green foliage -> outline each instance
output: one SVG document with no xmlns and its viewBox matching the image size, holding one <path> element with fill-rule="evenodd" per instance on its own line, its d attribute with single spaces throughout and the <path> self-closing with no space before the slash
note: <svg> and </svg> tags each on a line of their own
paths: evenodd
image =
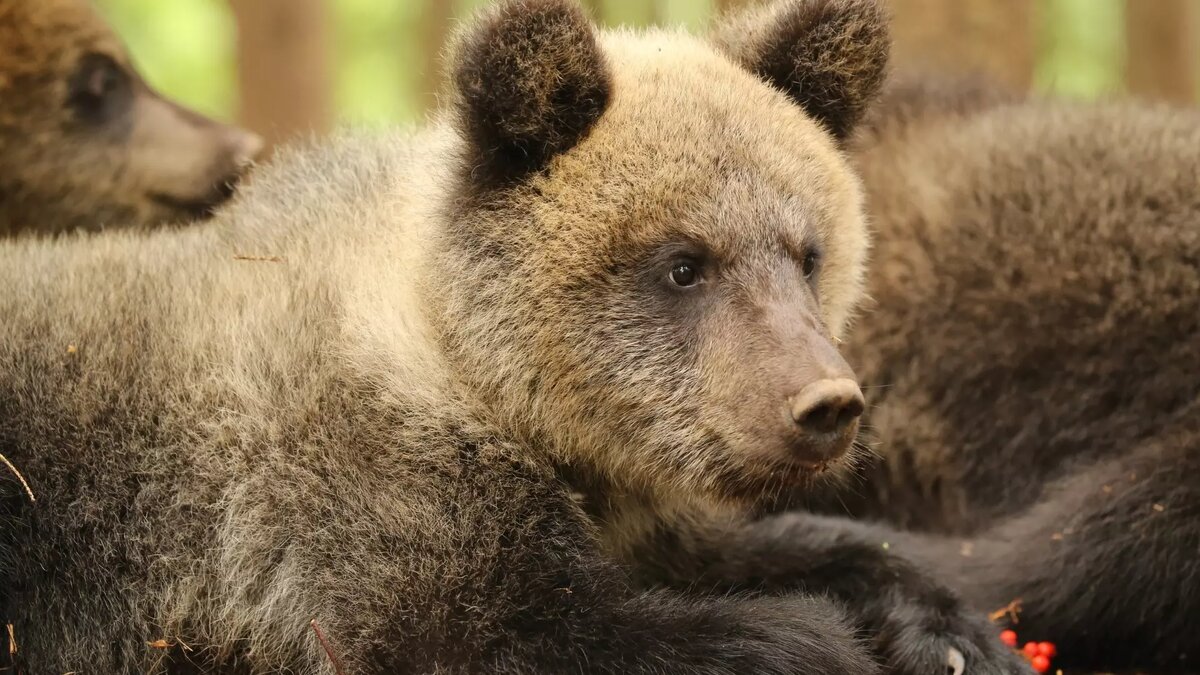
<svg viewBox="0 0 1200 675">
<path fill-rule="evenodd" d="M 420 64 L 423 57 L 420 42 L 412 38 L 418 33 L 420 5 L 413 2 L 380 2 L 376 0 L 338 0 L 334 3 L 336 25 L 334 31 L 336 87 L 335 94 L 339 116 L 348 123 L 359 125 L 373 125 L 399 119 L 410 120 L 419 114 L 419 100 L 402 93 L 415 91 L 420 78 L 416 68 L 405 68 L 403 64 Z"/>
<path fill-rule="evenodd" d="M 1088 98 L 1119 91 L 1123 85 L 1124 50 L 1123 33 L 1124 14 L 1121 0 L 1044 0 L 1042 7 L 1040 39 L 1040 55 L 1035 81 L 1039 89 L 1058 94 Z"/>
<path fill-rule="evenodd" d="M 235 106 L 235 51 L 234 44 L 235 28 L 232 16 L 223 0 L 102 0 L 99 5 L 128 45 L 140 70 L 150 83 L 180 101 L 203 112 L 221 117 L 231 117 Z"/>
</svg>

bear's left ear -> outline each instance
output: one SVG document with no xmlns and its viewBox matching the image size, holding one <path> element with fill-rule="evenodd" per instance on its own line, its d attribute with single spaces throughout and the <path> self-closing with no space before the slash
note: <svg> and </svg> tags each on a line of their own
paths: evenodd
<svg viewBox="0 0 1200 675">
<path fill-rule="evenodd" d="M 890 48 L 886 13 L 877 0 L 782 0 L 723 19 L 715 31 L 714 42 L 737 62 L 788 94 L 810 115 L 824 124 L 839 141 L 845 140 L 879 94 L 886 72 Z"/>
<path fill-rule="evenodd" d="M 569 0 L 506 0 L 487 10 L 460 37 L 452 66 L 457 98 L 458 126 L 474 150 L 474 177 L 505 183 L 542 168 L 552 157 L 571 148 L 586 135 L 607 107 L 611 91 L 610 76 L 591 23 L 577 4 Z"/>
</svg>

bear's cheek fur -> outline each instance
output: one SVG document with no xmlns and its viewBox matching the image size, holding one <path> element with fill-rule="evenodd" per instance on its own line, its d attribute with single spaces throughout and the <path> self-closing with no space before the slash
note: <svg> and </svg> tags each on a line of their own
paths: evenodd
<svg viewBox="0 0 1200 675">
<path fill-rule="evenodd" d="M 69 117 L 64 109 L 61 117 L 47 116 L 43 112 L 40 119 L 28 122 L 36 116 L 30 111 L 15 111 L 24 120 L 10 125 L 0 118 L 0 132 L 6 151 L 0 159 L 0 174 L 7 182 L 37 198 L 53 199 L 57 195 L 70 195 L 72 202 L 95 205 L 90 211 L 113 219 L 118 212 L 133 219 L 139 211 L 140 195 L 123 184 L 125 171 L 112 169 L 127 165 L 127 149 L 121 145 L 121 138 L 102 135 L 98 138 Z M 66 87 L 59 83 L 47 83 L 40 92 L 24 98 L 23 107 L 54 111 L 63 108 Z"/>
<path fill-rule="evenodd" d="M 660 269 L 644 269 L 648 252 L 625 251 L 630 260 L 590 248 L 586 258 L 567 251 L 526 260 L 499 285 L 509 290 L 474 305 L 500 303 L 507 297 L 537 298 L 521 311 L 521 324 L 495 322 L 488 338 L 464 340 L 467 350 L 480 350 L 475 359 L 496 380 L 487 388 L 518 426 L 529 425 L 529 433 L 551 440 L 567 462 L 592 465 L 623 484 L 661 491 L 699 492 L 724 498 L 748 498 L 809 477 L 789 461 L 795 440 L 787 422 L 784 400 L 794 388 L 797 364 L 807 359 L 802 341 L 787 343 L 786 328 L 774 324 L 793 314 L 815 315 L 819 308 L 797 287 L 804 282 L 768 257 L 749 265 L 758 283 L 734 280 L 700 303 L 674 302 L 647 277 Z M 511 365 L 517 351 L 528 356 L 520 367 L 502 371 L 486 364 L 504 361 Z M 753 239 L 764 239 L 766 233 L 746 232 Z M 675 230 L 664 226 L 659 234 L 665 237 Z"/>
</svg>

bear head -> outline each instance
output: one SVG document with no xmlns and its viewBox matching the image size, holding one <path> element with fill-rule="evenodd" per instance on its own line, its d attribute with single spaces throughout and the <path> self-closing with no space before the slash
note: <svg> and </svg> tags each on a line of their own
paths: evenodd
<svg viewBox="0 0 1200 675">
<path fill-rule="evenodd" d="M 189 220 L 205 216 L 231 195 L 235 183 L 263 145 L 254 134 L 209 120 L 158 95 L 138 76 L 120 42 L 87 0 L 0 0 L 0 235 L 22 231 L 51 232 L 125 225 L 146 225 Z"/>
<path fill-rule="evenodd" d="M 889 49 L 884 13 L 872 0 L 788 0 L 727 20 L 709 41 L 670 31 L 597 31 L 580 8 L 562 0 L 511 0 L 494 7 L 462 35 L 452 62 L 454 118 L 463 151 L 439 252 L 433 291 L 439 334 L 462 384 L 504 431 L 546 451 L 561 465 L 599 477 L 608 485 L 657 498 L 745 504 L 803 483 L 850 452 L 864 402 L 853 374 L 835 348 L 860 298 L 868 238 L 860 186 L 841 145 L 880 88 Z"/>
</svg>

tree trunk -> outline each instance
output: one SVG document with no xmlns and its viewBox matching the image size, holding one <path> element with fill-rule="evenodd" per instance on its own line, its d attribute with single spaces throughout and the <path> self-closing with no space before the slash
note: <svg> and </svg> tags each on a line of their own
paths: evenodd
<svg viewBox="0 0 1200 675">
<path fill-rule="evenodd" d="M 1179 103 L 1191 103 L 1196 101 L 1200 49 L 1197 45 L 1200 36 L 1197 32 L 1197 16 L 1200 12 L 1197 0 L 1126 0 L 1127 83 L 1131 92 L 1142 97 Z"/>
<path fill-rule="evenodd" d="M 455 4 L 454 0 L 425 0 L 424 12 L 421 23 L 421 39 L 423 44 L 424 62 L 424 69 L 422 81 L 422 93 L 423 106 L 426 111 L 434 109 L 438 103 L 438 96 L 443 91 L 445 65 L 441 57 L 449 35 Z"/>
<path fill-rule="evenodd" d="M 325 0 L 230 0 L 238 28 L 237 48 L 239 83 L 239 119 L 243 125 L 262 135 L 270 146 L 307 134 L 328 132 L 333 120 L 330 50 L 330 18 Z"/>
<path fill-rule="evenodd" d="M 985 76 L 997 82 L 1023 91 L 1031 86 L 1036 61 L 1035 16 L 1035 0 L 890 0 L 894 15 L 893 28 L 895 41 L 894 62 L 901 70 Z M 1129 0 L 1134 3 L 1155 0 Z"/>
<path fill-rule="evenodd" d="M 714 8 L 717 14 L 724 14 L 750 4 L 750 0 L 715 0 L 714 4 Z"/>
</svg>

